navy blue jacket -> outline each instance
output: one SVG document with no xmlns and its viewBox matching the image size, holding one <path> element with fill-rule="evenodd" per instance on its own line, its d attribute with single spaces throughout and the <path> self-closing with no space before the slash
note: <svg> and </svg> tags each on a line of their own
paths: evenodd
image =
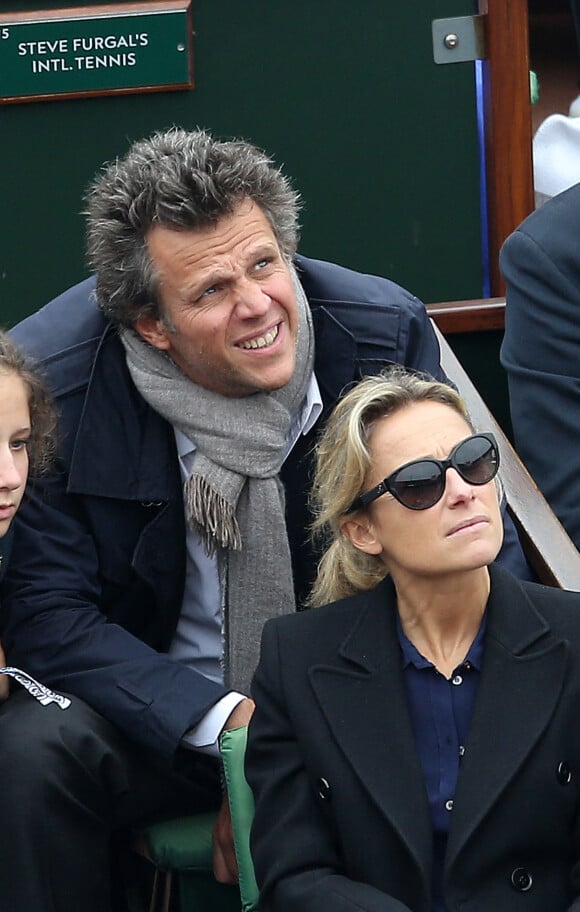
<svg viewBox="0 0 580 912">
<path fill-rule="evenodd" d="M 3 638 L 11 661 L 57 689 L 78 695 L 141 744 L 170 758 L 185 731 L 199 722 L 211 706 L 226 693 L 223 688 L 166 656 L 181 609 L 185 564 L 185 531 L 180 477 L 173 428 L 144 402 L 128 375 L 123 348 L 114 328 L 99 313 L 93 295 L 94 279 L 89 279 L 64 293 L 12 331 L 16 342 L 39 358 L 60 409 L 61 456 L 57 473 L 34 484 L 16 519 L 13 557 L 1 596 L 7 619 Z M 386 279 L 363 275 L 330 264 L 298 257 L 299 274 L 312 309 L 316 340 L 316 371 L 326 414 L 348 384 L 393 362 L 442 377 L 437 343 L 421 302 Z M 299 441 L 283 467 L 288 529 L 299 602 L 315 573 L 315 557 L 307 541 L 308 515 L 306 501 L 311 465 L 310 451 L 322 418 L 313 432 Z"/>
</svg>

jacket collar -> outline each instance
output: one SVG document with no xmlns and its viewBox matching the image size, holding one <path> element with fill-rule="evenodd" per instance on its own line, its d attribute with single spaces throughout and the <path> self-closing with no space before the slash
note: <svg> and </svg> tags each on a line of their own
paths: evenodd
<svg viewBox="0 0 580 912">
<path fill-rule="evenodd" d="M 395 622 L 396 602 L 394 587 L 387 578 L 375 589 L 358 597 L 360 608 L 355 622 L 339 648 L 335 663 L 312 667 L 310 680 L 322 711 L 341 749 L 352 766 L 361 784 L 414 856 L 424 881 L 424 895 L 429 895 L 429 871 L 425 867 L 425 859 L 431 859 L 432 836 L 425 787 L 407 707 Z"/>
<path fill-rule="evenodd" d="M 543 734 L 558 703 L 566 675 L 568 648 L 567 643 L 550 635 L 549 625 L 537 611 L 524 587 L 502 568 L 494 565 L 490 568 L 491 580 L 484 662 L 467 746 L 458 783 L 447 850 L 446 868 L 452 867 L 463 847 L 513 778 Z"/>
<path fill-rule="evenodd" d="M 521 657 L 549 634 L 550 628 L 546 620 L 539 614 L 521 583 L 502 567 L 492 564 L 489 568 L 491 584 L 487 610 L 487 623 L 485 647 L 487 657 L 489 646 L 500 649 L 514 659 Z M 399 648 L 396 630 L 396 594 L 392 580 L 388 576 L 376 588 L 355 597 L 362 607 L 352 626 L 339 648 L 337 671 L 345 668 L 341 660 L 346 660 L 347 670 L 354 666 L 371 674 L 380 673 L 392 659 L 391 651 L 394 647 Z M 545 655 L 543 648 L 538 654 Z M 485 666 L 490 666 L 485 658 Z"/>
</svg>

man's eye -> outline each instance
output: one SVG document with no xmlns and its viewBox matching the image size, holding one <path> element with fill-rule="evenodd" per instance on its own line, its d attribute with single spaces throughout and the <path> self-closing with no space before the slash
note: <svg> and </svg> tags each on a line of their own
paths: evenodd
<svg viewBox="0 0 580 912">
<path fill-rule="evenodd" d="M 254 269 L 259 270 L 263 269 L 269 265 L 272 261 L 271 259 L 267 258 L 263 258 L 256 262 Z"/>
<path fill-rule="evenodd" d="M 218 286 L 214 285 L 215 286 L 211 286 L 204 291 L 201 296 L 202 298 L 205 297 L 211 296 L 217 292 L 218 288 Z"/>
</svg>

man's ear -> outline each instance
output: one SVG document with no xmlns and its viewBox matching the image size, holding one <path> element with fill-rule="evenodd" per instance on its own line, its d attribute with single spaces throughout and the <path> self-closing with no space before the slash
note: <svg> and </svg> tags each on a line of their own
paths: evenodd
<svg viewBox="0 0 580 912">
<path fill-rule="evenodd" d="M 363 513 L 360 516 L 344 519 L 341 524 L 341 530 L 344 535 L 348 537 L 352 544 L 358 549 L 366 553 L 373 555 L 379 555 L 382 551 L 382 545 L 377 539 L 371 522 Z"/>
<path fill-rule="evenodd" d="M 140 316 L 133 324 L 133 329 L 146 341 L 154 347 L 163 350 L 167 350 L 170 346 L 169 332 L 164 322 L 158 317 L 151 315 Z"/>
</svg>

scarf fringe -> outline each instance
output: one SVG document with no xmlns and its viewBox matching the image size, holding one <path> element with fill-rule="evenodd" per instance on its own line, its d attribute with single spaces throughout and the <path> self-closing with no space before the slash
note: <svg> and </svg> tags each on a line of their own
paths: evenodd
<svg viewBox="0 0 580 912">
<path fill-rule="evenodd" d="M 234 509 L 216 490 L 211 487 L 201 475 L 191 475 L 187 480 L 184 486 L 184 496 L 186 517 L 193 523 L 201 538 L 207 555 L 211 557 L 215 555 L 218 546 L 240 552 L 242 548 L 242 537 Z"/>
</svg>

